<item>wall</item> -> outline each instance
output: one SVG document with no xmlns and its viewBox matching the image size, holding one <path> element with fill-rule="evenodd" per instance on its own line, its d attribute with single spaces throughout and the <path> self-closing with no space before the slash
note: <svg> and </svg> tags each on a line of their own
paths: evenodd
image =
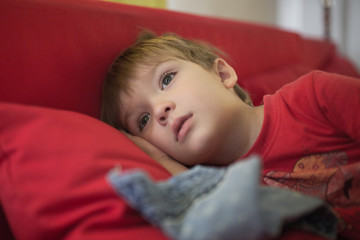
<svg viewBox="0 0 360 240">
<path fill-rule="evenodd" d="M 166 8 L 166 0 L 103 0 L 105 1 L 109 1 L 122 3 L 127 4 L 135 5 L 148 7 L 161 8 Z"/>
<path fill-rule="evenodd" d="M 299 33 L 308 37 L 321 38 L 324 36 L 323 15 L 322 5 L 320 0 L 220 0 L 167 0 L 167 7 L 172 10 L 180 11 L 204 15 L 221 17 L 253 22 L 275 26 Z M 331 38 L 336 44 L 340 53 L 352 60 L 360 72 L 360 27 L 356 25 L 360 23 L 360 0 L 333 0 L 333 5 L 331 13 Z"/>
<path fill-rule="evenodd" d="M 360 71 L 360 29 L 358 25 L 360 22 L 360 1 L 356 0 L 333 0 L 333 5 L 331 9 L 331 14 L 330 23 L 331 21 L 330 38 L 338 47 L 338 51 L 353 61 L 359 71 Z M 300 33 L 305 36 L 319 38 L 324 37 L 323 10 L 320 1 L 310 0 L 277 0 L 277 23 L 279 27 Z"/>
<path fill-rule="evenodd" d="M 360 70 L 360 29 L 359 25 L 360 21 L 360 1 L 358 0 L 347 0 L 348 4 L 346 4 L 345 25 L 346 26 L 344 32 L 345 36 L 346 36 L 344 40 L 344 50 L 345 54 L 349 56 L 351 59 L 355 61 L 357 65 L 357 69 Z"/>
<path fill-rule="evenodd" d="M 167 0 L 167 7 L 173 10 L 204 15 L 213 16 L 236 19 L 261 23 L 273 25 L 276 24 L 276 0 Z"/>
</svg>

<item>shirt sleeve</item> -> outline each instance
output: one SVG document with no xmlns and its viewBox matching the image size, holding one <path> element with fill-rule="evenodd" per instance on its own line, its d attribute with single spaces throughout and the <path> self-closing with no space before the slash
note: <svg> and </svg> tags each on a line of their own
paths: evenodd
<svg viewBox="0 0 360 240">
<path fill-rule="evenodd" d="M 321 110 L 323 114 L 333 126 L 341 131 L 355 141 L 360 143 L 360 79 L 353 78 L 340 75 L 317 71 L 312 73 L 313 87 L 318 106 Z M 352 207 L 344 208 L 335 208 L 334 210 L 338 213 L 339 217 L 338 229 L 341 236 L 351 239 L 358 239 L 360 236 L 360 209 L 357 205 Z"/>
<path fill-rule="evenodd" d="M 336 74 L 332 74 L 320 71 L 311 72 L 313 87 L 318 106 L 321 110 L 323 114 L 333 126 L 341 131 L 355 141 L 360 143 L 360 79 L 345 76 Z"/>
</svg>

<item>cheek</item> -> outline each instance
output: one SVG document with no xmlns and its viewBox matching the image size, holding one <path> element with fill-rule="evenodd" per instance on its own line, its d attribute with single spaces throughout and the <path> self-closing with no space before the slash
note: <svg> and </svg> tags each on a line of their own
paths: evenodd
<svg viewBox="0 0 360 240">
<path fill-rule="evenodd" d="M 222 86 L 215 83 L 211 83 L 211 81 L 215 81 L 210 79 L 207 81 L 199 81 L 199 83 L 194 84 L 186 86 L 186 87 L 182 92 L 181 98 L 185 101 L 195 103 L 192 101 L 197 101 L 198 104 L 206 104 L 212 102 L 217 102 L 217 99 L 224 94 L 222 87 Z M 206 83 L 209 82 L 209 84 Z"/>
<path fill-rule="evenodd" d="M 164 131 L 166 129 L 153 126 L 152 126 L 146 134 L 143 135 L 144 139 L 151 143 L 153 145 L 158 148 L 162 151 L 166 153 L 169 153 L 170 142 L 171 142 L 169 138 L 170 137 L 169 134 Z"/>
</svg>

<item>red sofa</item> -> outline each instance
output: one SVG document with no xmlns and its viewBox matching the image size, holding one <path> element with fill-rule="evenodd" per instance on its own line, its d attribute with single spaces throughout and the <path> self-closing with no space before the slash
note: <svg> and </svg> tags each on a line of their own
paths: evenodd
<svg viewBox="0 0 360 240">
<path fill-rule="evenodd" d="M 263 94 L 272 93 L 285 84 L 312 70 L 317 69 L 359 77 L 359 73 L 347 59 L 340 56 L 333 44 L 319 40 L 306 39 L 296 34 L 269 27 L 240 22 L 98 1 L 81 0 L 1 0 L 0 5 L 0 168 L 0 211 L 0 239 L 93 239 L 167 239 L 160 230 L 150 225 L 113 193 L 105 178 L 107 171 L 116 165 L 121 165 L 122 169 L 143 168 L 156 180 L 165 179 L 171 175 L 117 131 L 99 121 L 101 98 L 101 87 L 108 67 L 119 52 L 133 42 L 141 28 L 151 29 L 157 33 L 174 32 L 185 37 L 204 40 L 215 45 L 228 54 L 227 58 L 237 71 L 240 85 L 248 90 L 256 104 L 261 104 Z M 282 239 L 318 239 L 318 237 L 299 232 L 285 232 Z"/>
</svg>

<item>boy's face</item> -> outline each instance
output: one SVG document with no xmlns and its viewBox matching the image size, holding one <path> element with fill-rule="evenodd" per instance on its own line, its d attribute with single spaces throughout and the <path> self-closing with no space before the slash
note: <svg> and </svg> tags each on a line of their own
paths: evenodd
<svg viewBox="0 0 360 240">
<path fill-rule="evenodd" d="M 198 64 L 178 59 L 172 59 L 153 66 L 143 66 L 138 68 L 137 75 L 131 82 L 131 92 L 120 96 L 121 108 L 121 123 L 131 134 L 142 137 L 169 155 L 185 165 L 206 164 L 225 164 L 217 159 L 226 157 L 221 155 L 229 148 L 234 148 L 235 137 L 233 133 L 236 125 L 241 124 L 241 117 L 234 117 L 234 109 L 246 104 L 242 102 L 234 92 L 232 88 L 236 82 L 237 77 L 226 71 L 229 66 L 223 59 L 216 59 L 213 71 L 207 71 Z"/>
</svg>

